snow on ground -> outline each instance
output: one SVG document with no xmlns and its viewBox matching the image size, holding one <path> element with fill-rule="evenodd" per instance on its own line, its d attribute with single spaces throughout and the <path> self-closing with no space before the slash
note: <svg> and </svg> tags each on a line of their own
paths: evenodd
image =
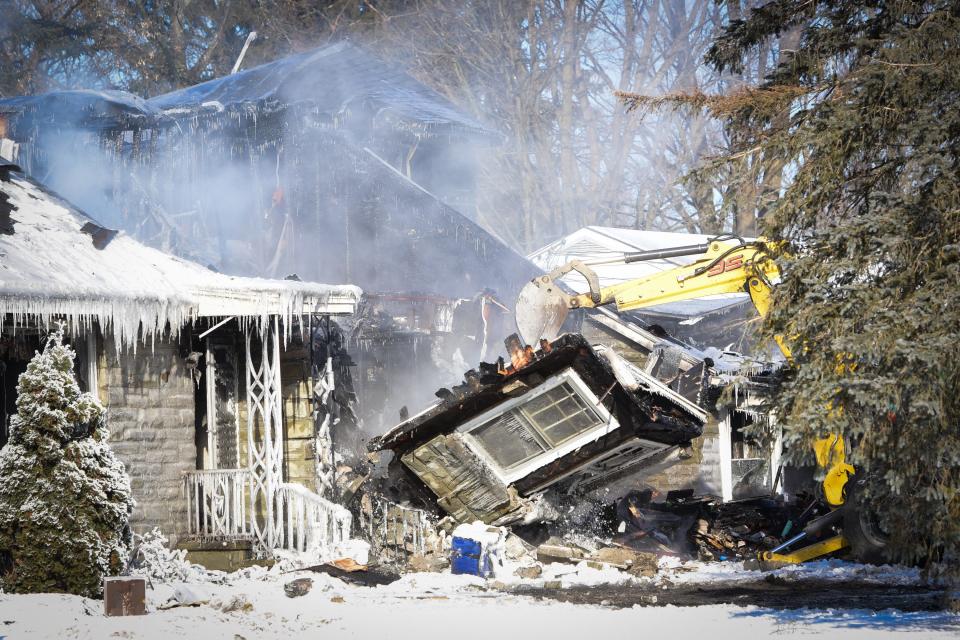
<svg viewBox="0 0 960 640">
<path fill-rule="evenodd" d="M 394 584 L 372 588 L 348 585 L 326 575 L 300 571 L 289 573 L 256 569 L 216 578 L 220 582 L 160 583 L 148 588 L 148 616 L 106 618 L 101 601 L 56 594 L 0 595 L 0 637 L 6 640 L 131 638 L 135 639 L 188 638 L 243 640 L 299 637 L 468 640 L 473 638 L 510 640 L 534 633 L 536 638 L 665 637 L 672 639 L 770 636 L 784 634 L 877 638 L 908 633 L 910 638 L 950 638 L 960 633 L 960 616 L 946 613 L 926 613 L 802 610 L 788 611 L 732 606 L 610 608 L 543 601 L 490 589 L 491 581 L 446 573 L 407 574 Z M 714 570 L 716 565 L 663 567 L 663 574 L 673 579 L 717 581 L 722 574 L 733 580 L 746 580 L 745 571 L 733 565 Z M 841 580 L 860 575 L 857 566 L 816 565 L 804 571 Z M 583 567 L 563 574 L 563 584 L 596 584 L 603 572 Z M 300 576 L 313 579 L 312 591 L 299 598 L 286 598 L 282 585 Z M 198 605 L 161 609 L 176 592 L 182 601 L 198 600 Z M 627 590 L 631 587 L 624 575 L 614 571 L 607 575 Z M 895 570 L 888 569 L 889 579 L 897 579 Z"/>
<path fill-rule="evenodd" d="M 880 566 L 854 563 L 836 559 L 828 559 L 787 566 L 761 574 L 788 581 L 815 580 L 844 582 L 855 581 L 861 584 L 910 585 L 922 584 L 919 568 L 886 565 Z M 733 584 L 757 581 L 758 572 L 745 569 L 743 562 L 707 562 L 691 561 L 683 562 L 673 557 L 662 557 L 659 564 L 658 582 L 668 580 L 674 584 L 717 584 L 722 583 Z"/>
</svg>

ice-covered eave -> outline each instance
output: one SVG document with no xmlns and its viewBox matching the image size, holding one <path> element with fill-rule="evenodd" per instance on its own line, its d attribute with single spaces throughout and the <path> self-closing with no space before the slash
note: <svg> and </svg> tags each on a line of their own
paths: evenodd
<svg viewBox="0 0 960 640">
<path fill-rule="evenodd" d="M 139 338 L 145 341 L 164 331 L 168 325 L 175 334 L 194 317 L 194 307 L 187 300 L 158 298 L 142 299 L 127 297 L 45 295 L 34 293 L 0 291 L 0 331 L 10 316 L 14 331 L 21 327 L 39 325 L 49 329 L 54 322 L 65 322 L 69 333 L 74 335 L 97 326 L 106 333 L 113 333 L 119 345 L 135 345 Z"/>
<path fill-rule="evenodd" d="M 361 291 L 358 287 L 347 285 L 325 288 L 321 285 L 317 289 L 307 286 L 264 289 L 206 290 L 199 291 L 196 315 L 202 317 L 242 316 L 249 317 L 278 315 L 283 317 L 300 316 L 310 314 L 333 315 L 348 315 L 354 313 L 361 296 Z"/>
<path fill-rule="evenodd" d="M 0 234 L 0 330 L 12 315 L 13 328 L 33 324 L 49 327 L 54 321 L 65 321 L 73 334 L 96 325 L 114 336 L 119 346 L 152 341 L 157 334 L 169 331 L 174 335 L 196 318 L 235 317 L 245 326 L 265 327 L 269 318 L 279 318 L 285 327 L 310 314 L 337 315 L 354 313 L 362 291 L 354 286 L 225 275 L 146 246 L 120 232 L 98 246 L 87 231 L 93 220 L 30 179 L 14 176 L 0 182 L 0 191 L 8 202 L 13 233 Z"/>
<path fill-rule="evenodd" d="M 245 325 L 262 327 L 268 318 L 277 317 L 288 327 L 294 318 L 299 320 L 312 314 L 329 315 L 348 315 L 354 313 L 362 293 L 360 289 L 351 285 L 335 286 L 302 284 L 282 282 L 272 289 L 203 290 L 188 298 L 147 298 L 97 295 L 81 296 L 46 295 L 29 291 L 0 290 L 0 331 L 9 316 L 15 329 L 35 324 L 49 329 L 54 322 L 66 322 L 68 332 L 75 335 L 97 326 L 105 333 L 113 334 L 118 346 L 135 346 L 140 342 L 153 342 L 156 336 L 168 330 L 178 336 L 181 328 L 197 318 L 236 317 Z"/>
</svg>

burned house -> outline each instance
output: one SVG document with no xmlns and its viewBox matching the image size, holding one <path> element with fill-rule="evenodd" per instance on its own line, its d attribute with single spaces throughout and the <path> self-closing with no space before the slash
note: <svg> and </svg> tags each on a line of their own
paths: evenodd
<svg viewBox="0 0 960 640">
<path fill-rule="evenodd" d="M 704 434 L 696 397 L 706 364 L 702 354 L 617 319 L 613 333 L 636 345 L 623 354 L 634 361 L 633 378 L 648 385 L 639 398 L 671 398 L 649 407 L 614 387 L 604 350 L 587 346 L 562 348 L 529 366 L 542 370 L 503 376 L 472 400 L 476 415 L 452 408 L 450 400 L 422 411 L 435 389 L 459 377 L 473 363 L 494 360 L 513 323 L 509 309 L 521 286 L 540 271 L 470 220 L 473 157 L 498 137 L 416 81 L 347 43 L 338 43 L 149 100 L 114 92 L 72 91 L 0 101 L 1 153 L 16 155 L 28 171 L 105 218 L 104 240 L 118 227 L 149 245 L 214 266 L 196 281 L 252 283 L 236 276 L 290 277 L 270 285 L 286 291 L 316 291 L 303 279 L 357 283 L 366 293 L 354 318 L 339 318 L 326 297 L 315 297 L 302 314 L 289 311 L 292 298 L 280 296 L 272 311 L 194 308 L 171 322 L 170 357 L 191 358 L 193 389 L 183 391 L 184 424 L 191 421 L 194 468 L 182 512 L 193 516 L 183 534 L 268 543 L 279 527 L 246 530 L 241 486 L 256 479 L 260 513 L 277 515 L 267 500 L 279 486 L 302 508 L 321 508 L 317 495 L 337 490 L 334 445 L 357 435 L 337 427 L 337 400 L 357 394 L 359 418 L 373 436 L 398 420 L 419 435 L 457 419 L 478 419 L 460 439 L 481 450 L 485 427 L 492 448 L 499 429 L 523 434 L 534 462 L 505 469 L 489 451 L 487 474 L 490 504 L 477 505 L 438 486 L 456 511 L 498 521 L 535 513 L 538 496 L 577 485 L 583 491 L 640 467 L 651 473 L 685 455 L 698 463 L 715 458 L 723 434 L 708 426 Z M 565 407 L 583 405 L 584 413 L 569 424 L 572 439 L 560 441 L 540 430 L 523 401 L 524 384 L 534 397 Z M 673 466 L 665 487 L 700 481 L 704 474 L 677 475 Z M 498 402 L 517 401 L 494 427 Z M 671 429 L 659 429 L 657 418 L 670 415 L 680 421 Z M 340 385 L 350 375 L 352 387 L 329 390 L 328 374 Z M 114 344 L 96 343 L 98 363 Z M 414 466 L 413 450 L 393 449 Z M 237 510 L 202 507 L 214 500 Z M 273 434 L 267 439 L 249 441 L 250 434 Z M 607 344 L 597 332 L 586 340 Z M 562 465 L 545 463 L 559 454 Z"/>
<path fill-rule="evenodd" d="M 116 92 L 67 91 L 39 96 L 0 100 L 3 145 L 27 171 L 116 228 L 121 228 L 145 243 L 236 275 L 299 278 L 357 283 L 368 295 L 351 344 L 366 423 L 391 425 L 403 404 L 425 404 L 432 390 L 450 378 L 444 362 L 480 360 L 485 345 L 499 346 L 511 329 L 502 328 L 507 313 L 490 301 L 509 301 L 537 269 L 472 221 L 475 158 L 500 137 L 412 78 L 348 42 L 342 41 L 147 100 Z M 422 379 L 422 386 L 406 388 L 403 401 L 383 388 Z M 80 166 L 71 160 L 80 154 L 88 160 Z"/>
<path fill-rule="evenodd" d="M 437 497 L 437 504 L 458 522 L 481 521 L 492 524 L 518 524 L 559 518 L 559 506 L 572 495 L 587 495 L 664 458 L 672 450 L 682 447 L 701 434 L 706 412 L 656 379 L 623 360 L 613 350 L 592 346 L 580 335 L 566 334 L 550 344 L 544 340 L 539 349 L 521 347 L 514 336 L 511 365 L 487 365 L 468 373 L 462 386 L 440 392 L 441 400 L 429 409 L 405 421 L 369 444 L 373 451 L 388 450 Z"/>
<path fill-rule="evenodd" d="M 137 532 L 159 527 L 176 543 L 191 540 L 199 544 L 229 542 L 243 549 L 303 548 L 349 535 L 350 514 L 326 498 L 334 465 L 328 445 L 336 422 L 348 422 L 348 407 L 337 407 L 334 396 L 345 397 L 342 355 L 333 330 L 336 320 L 355 312 L 361 293 L 358 287 L 228 276 L 143 245 L 123 233 L 106 227 L 18 172 L 18 168 L 5 161 L 0 168 L 0 395 L 0 446 L 6 439 L 9 417 L 15 410 L 17 379 L 53 324 L 61 322 L 78 357 L 76 369 L 82 388 L 96 394 L 106 407 L 111 446 L 130 473 L 136 506 L 131 522 Z M 295 520 L 281 521 L 279 512 Z"/>
</svg>

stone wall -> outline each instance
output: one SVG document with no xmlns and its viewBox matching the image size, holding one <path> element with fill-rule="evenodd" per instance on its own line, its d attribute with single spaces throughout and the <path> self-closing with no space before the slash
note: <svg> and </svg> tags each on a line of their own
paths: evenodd
<svg viewBox="0 0 960 640">
<path fill-rule="evenodd" d="M 314 453 L 314 428 L 312 412 L 310 361 L 309 351 L 297 337 L 287 345 L 282 346 L 281 359 L 281 370 L 284 430 L 284 473 L 286 481 L 300 484 L 316 492 L 316 463 Z"/>
<path fill-rule="evenodd" d="M 157 339 L 153 346 L 140 344 L 135 354 L 130 350 L 118 352 L 111 337 L 101 342 L 98 385 L 100 398 L 106 406 L 111 447 L 126 466 L 136 503 L 131 521 L 134 531 L 142 532 L 158 526 L 174 545 L 187 528 L 186 499 L 183 492 L 183 474 L 196 468 L 197 452 L 195 440 L 195 385 L 180 353 L 180 346 L 176 341 Z"/>
</svg>

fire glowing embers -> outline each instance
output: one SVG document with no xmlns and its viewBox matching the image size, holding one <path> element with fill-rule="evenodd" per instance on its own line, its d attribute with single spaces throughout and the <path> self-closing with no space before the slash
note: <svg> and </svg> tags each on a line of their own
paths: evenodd
<svg viewBox="0 0 960 640">
<path fill-rule="evenodd" d="M 510 375 L 536 361 L 552 351 L 552 345 L 547 339 L 540 339 L 539 343 L 540 349 L 536 351 L 532 345 L 524 345 L 518 334 L 514 333 L 509 336 L 505 341 L 506 349 L 509 355 L 511 364 L 505 367 L 502 360 L 498 361 L 498 373 L 504 376 Z"/>
</svg>

